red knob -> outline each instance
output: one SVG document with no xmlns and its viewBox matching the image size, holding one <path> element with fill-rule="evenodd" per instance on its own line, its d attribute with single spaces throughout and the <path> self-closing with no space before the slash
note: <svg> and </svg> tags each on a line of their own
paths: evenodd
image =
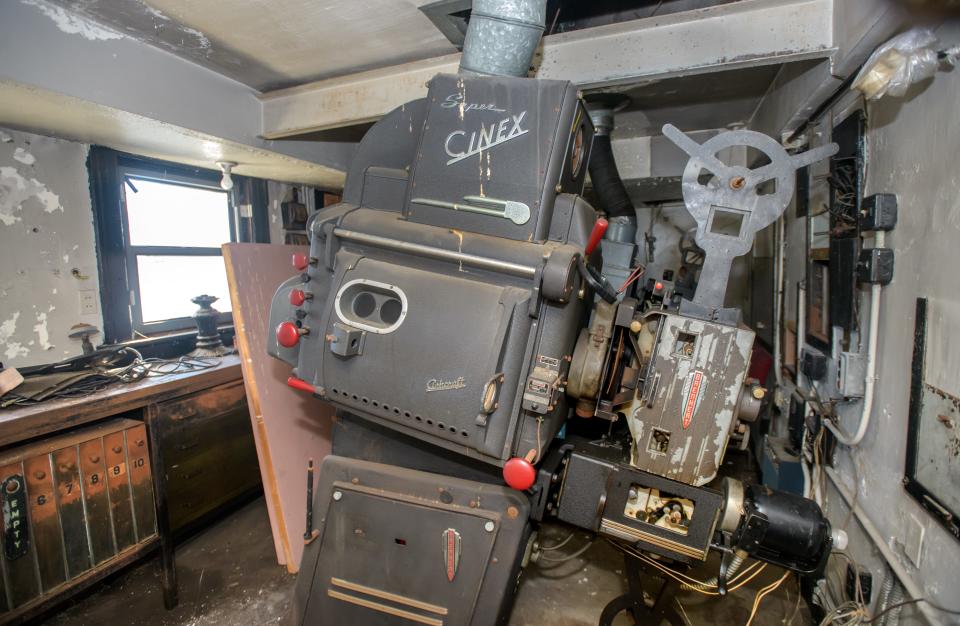
<svg viewBox="0 0 960 626">
<path fill-rule="evenodd" d="M 299 307 L 303 305 L 306 299 L 306 296 L 304 291 L 300 289 L 291 289 L 289 298 L 291 305 Z"/>
<path fill-rule="evenodd" d="M 536 471 L 530 460 L 526 458 L 514 457 L 507 461 L 503 468 L 503 477 L 508 486 L 521 491 L 525 491 L 533 485 L 536 479 Z"/>
<path fill-rule="evenodd" d="M 306 270 L 309 264 L 309 258 L 307 254 L 301 253 L 294 253 L 292 256 L 292 263 L 295 269 L 302 271 Z"/>
<path fill-rule="evenodd" d="M 588 256 L 593 253 L 593 252 L 605 233 L 610 223 L 604 218 L 598 218 L 594 225 L 588 240 L 585 250 L 585 255 Z"/>
<path fill-rule="evenodd" d="M 289 376 L 287 382 L 288 385 L 293 388 L 301 391 L 305 391 L 309 393 L 316 393 L 316 390 L 314 386 L 303 380 L 293 376 Z"/>
<path fill-rule="evenodd" d="M 277 339 L 280 345 L 287 348 L 291 348 L 297 345 L 302 331 L 292 322 L 287 321 L 279 324 L 276 330 Z"/>
</svg>

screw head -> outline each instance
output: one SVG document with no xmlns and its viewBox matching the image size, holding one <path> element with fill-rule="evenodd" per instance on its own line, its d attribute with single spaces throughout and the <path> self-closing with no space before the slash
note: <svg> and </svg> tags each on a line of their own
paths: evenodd
<svg viewBox="0 0 960 626">
<path fill-rule="evenodd" d="M 339 491 L 334 491 L 332 496 L 334 501 L 340 501 L 342 498 L 342 492 L 338 490 Z"/>
<path fill-rule="evenodd" d="M 484 525 L 484 530 L 487 532 L 491 532 L 495 529 L 495 525 L 493 521 L 487 521 Z"/>
</svg>

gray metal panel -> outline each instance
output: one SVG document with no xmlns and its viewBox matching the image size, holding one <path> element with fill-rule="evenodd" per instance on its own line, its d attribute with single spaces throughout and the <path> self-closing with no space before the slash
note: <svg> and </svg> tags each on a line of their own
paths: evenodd
<svg viewBox="0 0 960 626">
<path fill-rule="evenodd" d="M 507 488 L 330 455 L 321 467 L 315 503 L 319 537 L 305 549 L 296 591 L 294 623 L 316 625 L 417 623 L 455 625 L 502 623 L 508 615 L 518 564 L 528 532 L 528 501 L 523 494 Z"/>
<path fill-rule="evenodd" d="M 714 478 L 721 463 L 736 414 L 743 381 L 747 370 L 754 338 L 754 331 L 671 314 L 664 316 L 647 375 L 644 393 L 630 405 L 628 423 L 635 442 L 631 464 L 642 470 L 696 486 L 704 485 Z"/>
<path fill-rule="evenodd" d="M 428 102 L 429 110 L 412 172 L 405 213 L 411 221 L 495 235 L 516 240 L 543 239 L 549 224 L 555 190 L 551 189 L 559 176 L 560 162 L 564 155 L 571 130 L 570 122 L 578 104 L 573 87 L 568 82 L 502 77 L 472 78 L 441 74 L 431 81 Z M 420 199 L 462 204 L 466 195 L 520 202 L 530 207 L 531 219 L 518 225 L 503 218 L 461 212 L 416 202 Z"/>
<path fill-rule="evenodd" d="M 338 286 L 361 278 L 394 285 L 407 297 L 407 315 L 395 330 L 387 334 L 366 333 L 362 354 L 345 358 L 326 350 L 322 365 L 324 387 L 339 403 L 349 405 L 353 410 L 376 415 L 457 443 L 470 446 L 492 456 L 500 456 L 513 408 L 511 396 L 500 397 L 500 408 L 488 417 L 489 428 L 477 425 L 485 384 L 499 373 L 503 373 L 505 390 L 522 385 L 519 348 L 523 347 L 532 320 L 526 315 L 528 290 L 485 283 L 467 274 L 450 276 L 363 257 L 337 277 Z M 326 333 L 339 321 L 331 298 L 328 303 Z"/>
</svg>

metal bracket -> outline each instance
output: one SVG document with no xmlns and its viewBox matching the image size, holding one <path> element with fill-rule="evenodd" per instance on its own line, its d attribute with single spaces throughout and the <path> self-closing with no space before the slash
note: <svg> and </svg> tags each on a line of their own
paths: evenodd
<svg viewBox="0 0 960 626">
<path fill-rule="evenodd" d="M 692 302 L 700 308 L 710 310 L 722 310 L 733 259 L 750 251 L 756 233 L 769 225 L 781 215 L 793 196 L 796 170 L 835 154 L 839 147 L 833 143 L 791 156 L 777 141 L 761 133 L 745 130 L 724 131 L 700 144 L 672 125 L 663 126 L 663 134 L 690 156 L 682 177 L 682 190 L 686 208 L 697 223 L 696 242 L 706 253 L 697 289 Z M 769 163 L 755 169 L 724 164 L 717 156 L 719 151 L 736 146 L 752 147 L 767 156 Z M 701 182 L 704 169 L 712 175 L 707 182 Z"/>
<path fill-rule="evenodd" d="M 410 201 L 417 204 L 492 216 L 507 219 L 518 225 L 526 224 L 530 218 L 530 209 L 528 205 L 521 202 L 472 195 L 463 197 L 464 203 L 455 203 L 424 198 L 414 198 Z"/>
</svg>

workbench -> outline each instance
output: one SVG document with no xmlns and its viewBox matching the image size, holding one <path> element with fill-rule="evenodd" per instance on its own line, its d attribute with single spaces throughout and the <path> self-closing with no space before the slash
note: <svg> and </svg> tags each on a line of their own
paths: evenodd
<svg viewBox="0 0 960 626">
<path fill-rule="evenodd" d="M 25 483 L 25 506 L 29 504 L 34 530 L 29 552 L 15 568 L 9 554 L 0 550 L 0 623 L 25 620 L 42 614 L 58 603 L 159 547 L 164 604 L 168 609 L 176 605 L 175 535 L 211 518 L 221 509 L 260 490 L 260 474 L 238 356 L 230 355 L 210 369 L 147 378 L 133 383 L 115 385 L 85 397 L 53 400 L 27 406 L 0 410 L 0 471 Z M 95 486 L 79 473 L 90 459 L 100 462 L 110 483 L 112 525 L 109 558 L 97 557 L 89 520 L 84 519 L 86 534 L 76 534 L 88 548 L 87 568 L 72 566 L 68 528 L 75 527 L 64 519 L 72 483 L 61 484 L 65 458 L 79 460 L 80 469 L 72 467 L 86 500 Z M 114 494 L 115 472 L 125 489 L 123 512 L 132 511 L 129 529 L 119 531 Z M 31 558 L 37 564 L 30 572 L 38 571 L 36 584 L 10 588 Z M 93 437 L 104 450 L 105 461 L 83 450 Z M 40 495 L 40 480 L 46 481 L 49 496 Z M 119 454 L 117 461 L 110 461 L 111 449 Z M 98 483 L 97 470 L 89 475 Z M 138 484 L 138 471 L 146 480 Z M 80 515 L 89 514 L 85 504 Z M 53 537 L 63 538 L 61 546 Z M 49 570 L 57 575 L 44 577 Z"/>
</svg>

